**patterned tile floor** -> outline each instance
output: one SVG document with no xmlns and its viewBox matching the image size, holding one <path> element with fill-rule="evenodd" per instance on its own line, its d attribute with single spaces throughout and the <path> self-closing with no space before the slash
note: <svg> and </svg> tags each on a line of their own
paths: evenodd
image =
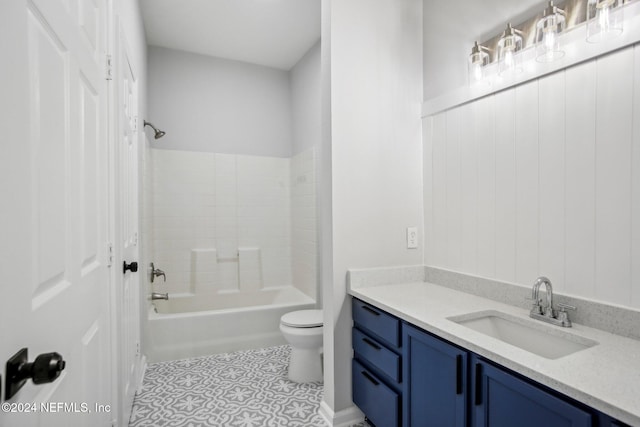
<svg viewBox="0 0 640 427">
<path fill-rule="evenodd" d="M 175 361 L 157 363 L 148 365 L 141 390 L 135 398 L 129 427 L 208 427 L 212 426 L 233 427 L 321 427 L 325 425 L 318 413 L 323 390 L 322 383 L 297 384 L 287 380 L 286 375 L 290 349 L 287 345 L 262 349 L 243 351 Z"/>
</svg>

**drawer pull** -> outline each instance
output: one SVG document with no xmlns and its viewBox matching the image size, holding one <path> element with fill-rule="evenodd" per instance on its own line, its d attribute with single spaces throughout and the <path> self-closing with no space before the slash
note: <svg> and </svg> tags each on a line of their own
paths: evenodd
<svg viewBox="0 0 640 427">
<path fill-rule="evenodd" d="M 477 406 L 482 404 L 482 365 L 479 363 L 475 363 L 475 377 L 474 404 Z"/>
<path fill-rule="evenodd" d="M 375 349 L 376 350 L 381 350 L 381 347 L 374 342 L 370 340 L 367 338 L 362 338 L 363 343 L 364 342 Z"/>
<path fill-rule="evenodd" d="M 462 376 L 463 366 L 463 356 L 459 354 L 459 355 L 456 356 L 456 394 L 462 394 L 463 390 L 463 380 Z"/>
<path fill-rule="evenodd" d="M 369 307 L 370 306 L 363 305 L 362 308 L 367 311 L 376 316 L 379 316 L 380 314 L 380 313 L 376 311 Z"/>
<path fill-rule="evenodd" d="M 379 384 L 379 382 L 373 377 L 368 373 L 365 371 L 361 371 L 361 374 L 366 378 L 372 383 L 376 386 L 380 385 Z"/>
</svg>

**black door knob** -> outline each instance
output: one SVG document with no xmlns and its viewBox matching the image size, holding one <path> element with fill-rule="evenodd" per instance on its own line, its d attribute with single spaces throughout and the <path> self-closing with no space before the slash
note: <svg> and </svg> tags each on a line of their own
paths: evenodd
<svg viewBox="0 0 640 427">
<path fill-rule="evenodd" d="M 123 274 L 127 272 L 127 270 L 130 270 L 132 272 L 137 272 L 138 270 L 138 263 L 136 262 L 132 262 L 129 264 L 126 263 L 126 261 L 123 261 Z"/>
<path fill-rule="evenodd" d="M 52 382 L 59 377 L 60 373 L 65 369 L 66 363 L 60 354 L 55 352 L 41 354 L 31 363 L 28 362 L 28 350 L 24 348 L 14 355 L 7 363 L 6 394 L 6 399 L 11 398 L 24 384 L 28 379 L 32 379 L 34 384 L 43 384 Z"/>
</svg>

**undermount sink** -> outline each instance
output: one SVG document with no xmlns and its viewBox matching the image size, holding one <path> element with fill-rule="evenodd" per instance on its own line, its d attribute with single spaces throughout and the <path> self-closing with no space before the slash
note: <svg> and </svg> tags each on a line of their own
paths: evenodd
<svg viewBox="0 0 640 427">
<path fill-rule="evenodd" d="M 476 331 L 527 351 L 549 359 L 557 359 L 599 344 L 595 341 L 563 331 L 556 327 L 547 325 L 534 320 L 523 319 L 497 311 L 484 311 L 447 318 L 449 320 Z"/>
</svg>

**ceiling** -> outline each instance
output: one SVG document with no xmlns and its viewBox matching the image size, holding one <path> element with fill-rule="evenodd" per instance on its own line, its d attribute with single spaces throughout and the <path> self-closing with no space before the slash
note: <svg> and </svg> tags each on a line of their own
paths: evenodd
<svg viewBox="0 0 640 427">
<path fill-rule="evenodd" d="M 320 38 L 320 10 L 321 0 L 140 0 L 143 19 L 148 44 L 206 55 L 252 63 L 289 71 Z"/>
<path fill-rule="evenodd" d="M 299 60 L 320 38 L 321 16 L 320 8 L 322 0 L 140 0 L 148 44 L 201 54 L 242 61 L 285 70 L 290 70 Z M 430 77 L 425 81 L 424 94 L 426 99 L 466 83 L 466 68 L 458 65 L 465 62 L 474 40 L 482 41 L 501 33 L 507 22 L 518 23 L 540 12 L 548 0 L 424 0 L 424 74 Z M 565 1 L 559 0 L 557 4 L 561 5 Z"/>
</svg>

